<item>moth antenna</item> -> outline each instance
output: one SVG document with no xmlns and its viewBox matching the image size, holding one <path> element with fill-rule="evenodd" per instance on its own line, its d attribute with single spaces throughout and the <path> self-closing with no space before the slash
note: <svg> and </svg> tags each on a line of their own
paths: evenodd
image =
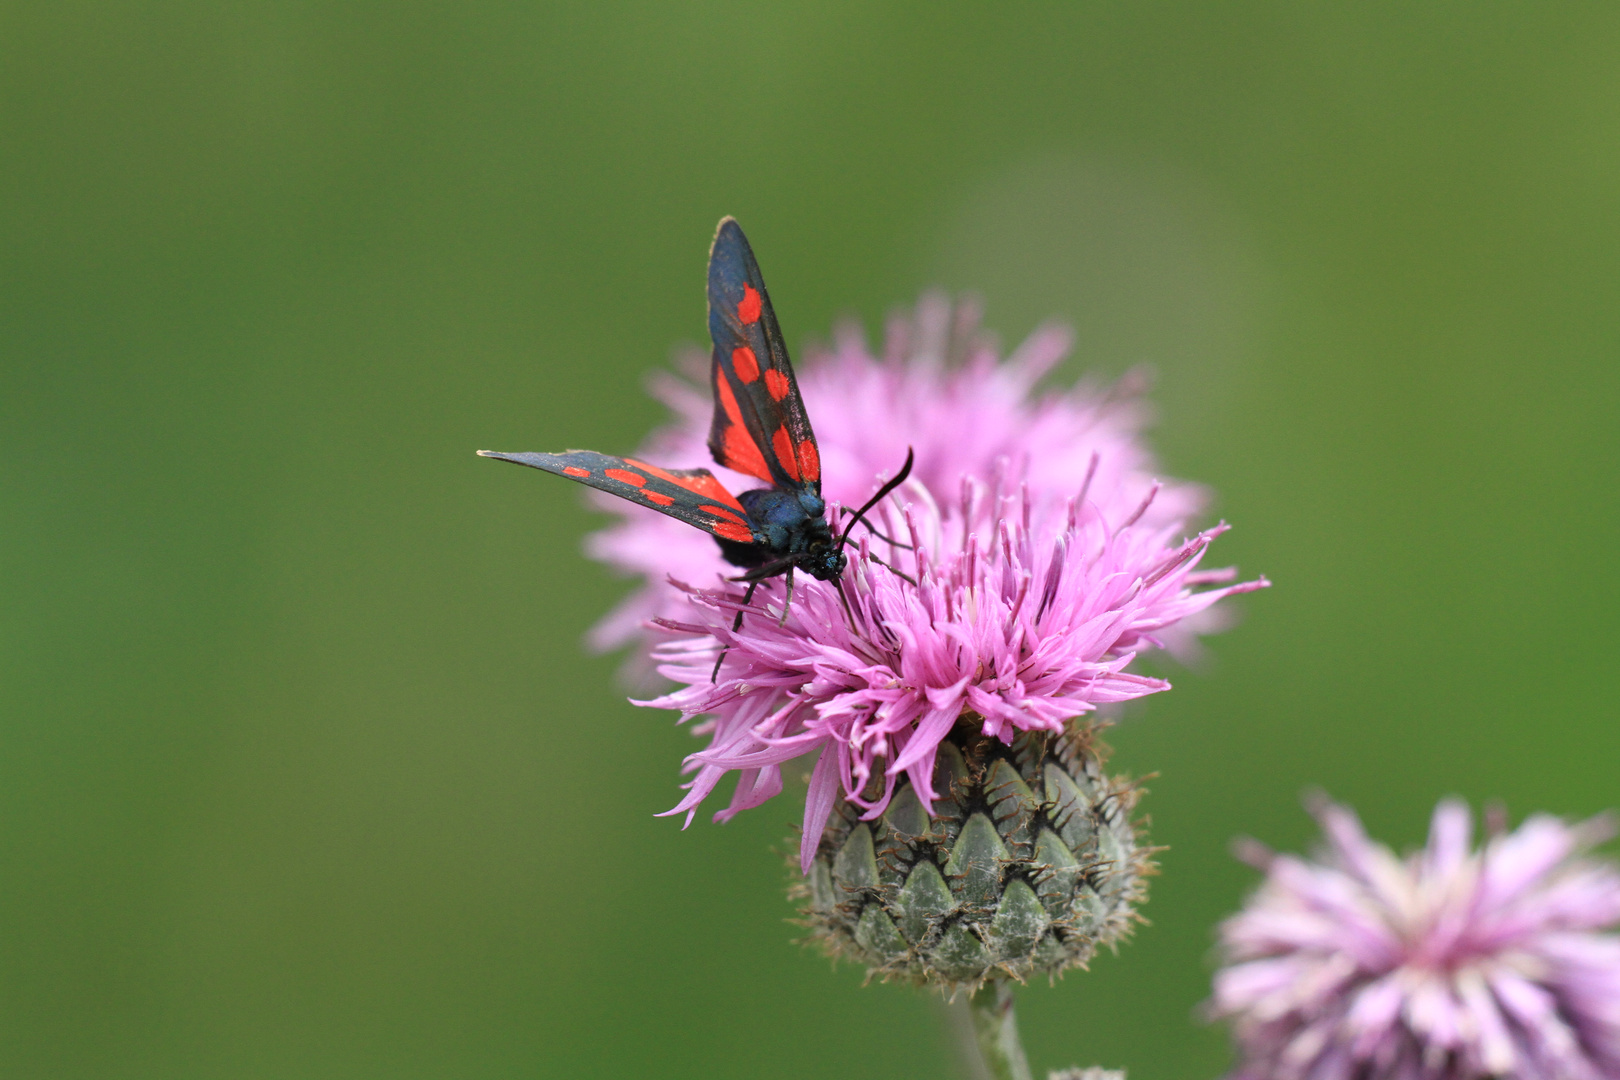
<svg viewBox="0 0 1620 1080">
<path fill-rule="evenodd" d="M 848 541 L 855 525 L 863 520 L 864 515 L 908 478 L 914 463 L 914 450 L 908 447 L 908 453 L 905 463 L 897 474 L 883 485 L 853 517 L 838 541 L 837 552 L 841 554 Z"/>
</svg>

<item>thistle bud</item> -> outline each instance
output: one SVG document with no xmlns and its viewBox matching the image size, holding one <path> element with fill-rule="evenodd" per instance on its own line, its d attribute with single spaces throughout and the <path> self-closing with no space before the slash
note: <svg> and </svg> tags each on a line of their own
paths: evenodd
<svg viewBox="0 0 1620 1080">
<path fill-rule="evenodd" d="M 1129 933 L 1145 895 L 1150 851 L 1140 845 L 1130 816 L 1140 789 L 1102 772 L 1103 753 L 1094 724 L 1071 724 L 1062 734 L 1022 733 L 1010 745 L 981 734 L 981 723 L 963 720 L 940 745 L 932 787 L 940 794 L 931 817 L 910 784 L 903 780 L 881 816 L 864 821 L 856 806 L 840 798 L 820 842 L 804 884 L 796 887 L 811 938 L 832 956 L 864 964 L 872 976 L 940 987 L 948 993 L 975 990 L 990 978 L 1056 974 L 1088 962 L 1099 944 L 1113 945 Z"/>
</svg>

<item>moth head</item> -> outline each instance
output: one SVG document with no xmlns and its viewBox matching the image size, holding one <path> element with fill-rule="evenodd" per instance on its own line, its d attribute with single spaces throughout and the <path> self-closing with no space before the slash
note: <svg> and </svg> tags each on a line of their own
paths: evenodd
<svg viewBox="0 0 1620 1080">
<path fill-rule="evenodd" d="M 806 553 L 799 562 L 799 566 L 816 579 L 824 581 L 838 580 L 847 565 L 847 557 L 843 552 L 841 546 L 830 546 Z"/>
</svg>

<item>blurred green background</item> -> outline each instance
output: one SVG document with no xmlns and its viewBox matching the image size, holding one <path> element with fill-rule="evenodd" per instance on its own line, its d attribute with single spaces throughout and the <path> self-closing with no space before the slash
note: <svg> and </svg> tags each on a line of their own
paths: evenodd
<svg viewBox="0 0 1620 1080">
<path fill-rule="evenodd" d="M 1055 314 L 1081 332 L 1066 377 L 1151 362 L 1160 374 L 1158 446 L 1168 472 L 1211 484 L 1235 529 L 1217 555 L 1276 580 L 1174 691 L 1138 705 L 1115 739 L 1123 768 L 1160 774 L 1145 805 L 1167 854 L 1136 943 L 1021 1004 L 1035 1065 L 1104 1062 L 1147 1080 L 1217 1075 L 1226 1041 L 1193 1015 L 1209 984 L 1211 928 L 1253 882 L 1225 851 L 1234 833 L 1297 847 L 1312 833 L 1297 798 L 1311 784 L 1354 802 L 1379 836 L 1412 844 L 1441 794 L 1580 815 L 1620 802 L 1613 698 L 1620 384 L 1620 10 L 1609 4 L 957 4 L 129 3 L 60 1 L 0 6 L 0 1072 L 50 1078 L 952 1077 L 935 1004 L 792 947 L 778 852 L 797 811 L 792 794 L 725 827 L 663 820 L 690 737 L 665 715 L 627 705 L 611 658 L 584 655 L 580 635 L 626 587 L 578 554 L 593 518 L 572 487 L 475 459 L 474 447 L 630 449 L 662 415 L 640 386 L 679 343 L 702 340 L 705 245 L 723 212 L 748 226 L 795 347 L 853 313 L 870 327 L 931 283 L 978 289 L 1006 342 Z"/>
</svg>

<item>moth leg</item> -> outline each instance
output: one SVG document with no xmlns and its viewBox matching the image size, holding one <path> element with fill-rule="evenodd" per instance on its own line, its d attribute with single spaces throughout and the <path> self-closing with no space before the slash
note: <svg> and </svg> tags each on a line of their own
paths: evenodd
<svg viewBox="0 0 1620 1080">
<path fill-rule="evenodd" d="M 744 607 L 750 604 L 755 591 L 759 583 L 758 581 L 754 581 L 749 584 L 742 602 Z M 745 611 L 740 609 L 736 614 L 732 627 L 733 634 L 741 628 Z"/>
<path fill-rule="evenodd" d="M 711 673 L 711 683 L 717 682 L 718 673 L 725 657 L 729 650 L 729 645 L 721 650 Z M 742 602 L 745 609 L 749 604 L 760 581 L 756 580 L 750 583 Z M 745 612 L 739 609 L 732 625 L 732 632 L 735 633 L 740 630 Z"/>
<path fill-rule="evenodd" d="M 744 573 L 727 580 L 736 581 L 758 582 L 781 574 L 793 565 L 792 557 L 780 558 L 748 570 Z"/>
<path fill-rule="evenodd" d="M 790 563 L 787 569 L 785 577 L 786 595 L 781 616 L 779 620 L 779 627 L 785 626 L 786 619 L 789 611 L 793 594 L 793 578 L 794 566 Z"/>
</svg>

